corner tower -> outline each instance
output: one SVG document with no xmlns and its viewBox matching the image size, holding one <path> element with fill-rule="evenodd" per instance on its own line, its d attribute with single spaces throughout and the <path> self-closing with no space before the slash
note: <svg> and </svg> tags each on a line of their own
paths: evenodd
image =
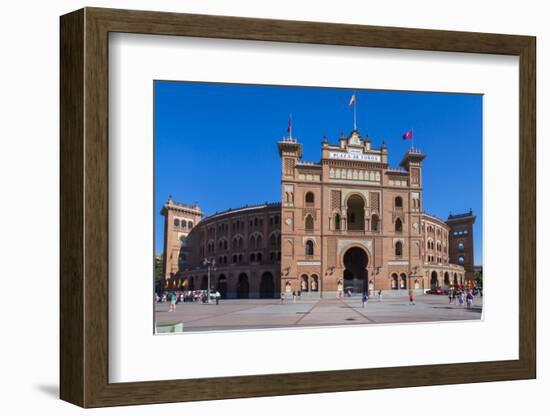
<svg viewBox="0 0 550 416">
<path fill-rule="evenodd" d="M 192 205 L 185 204 L 174 201 L 170 196 L 167 201 L 163 206 L 160 213 L 165 217 L 164 232 L 163 271 L 163 287 L 166 282 L 177 273 L 181 265 L 185 260 L 181 248 L 185 245 L 187 236 L 191 230 L 202 218 L 204 214 L 198 204 Z"/>
<path fill-rule="evenodd" d="M 463 266 L 465 270 L 465 285 L 470 286 L 475 285 L 474 259 L 473 225 L 477 217 L 473 215 L 472 209 L 469 212 L 455 215 L 450 214 L 446 223 L 450 227 L 449 244 L 449 258 L 451 263 L 457 264 Z"/>
</svg>

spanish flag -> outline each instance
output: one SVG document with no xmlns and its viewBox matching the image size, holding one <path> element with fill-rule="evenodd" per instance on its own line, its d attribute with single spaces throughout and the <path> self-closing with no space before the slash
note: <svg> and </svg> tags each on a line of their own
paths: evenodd
<svg viewBox="0 0 550 416">
<path fill-rule="evenodd" d="M 352 106 L 356 101 L 356 97 L 355 93 L 351 96 L 348 106 L 348 108 Z"/>
</svg>

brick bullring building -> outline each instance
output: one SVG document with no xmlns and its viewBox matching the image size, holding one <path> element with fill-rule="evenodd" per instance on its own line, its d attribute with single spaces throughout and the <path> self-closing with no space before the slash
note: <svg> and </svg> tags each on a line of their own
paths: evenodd
<svg viewBox="0 0 550 416">
<path fill-rule="evenodd" d="M 476 217 L 471 212 L 449 216 L 446 221 L 424 212 L 422 197 L 422 162 L 425 157 L 419 150 L 411 149 L 403 156 L 399 167 L 388 167 L 388 149 L 384 144 L 379 148 L 373 148 L 369 137 L 363 138 L 355 129 L 348 137 L 340 136 L 338 144 L 331 144 L 325 139 L 322 143 L 322 157 L 319 163 L 302 161 L 302 145 L 294 138 L 287 137 L 277 143 L 282 162 L 281 202 L 232 209 L 203 218 L 199 207 L 177 203 L 169 199 L 160 212 L 165 216 L 164 284 L 166 289 L 207 289 L 207 270 L 203 263 L 204 258 L 215 260 L 215 268 L 211 272 L 211 287 L 218 288 L 223 297 L 238 298 L 279 297 L 280 293 L 298 291 L 307 296 L 332 296 L 341 291 L 351 289 L 354 293 L 382 291 L 389 294 L 398 293 L 412 289 L 420 292 L 432 288 L 447 288 L 473 284 L 473 225 Z M 181 226 L 184 216 L 188 224 L 190 217 L 195 225 L 186 235 Z"/>
</svg>

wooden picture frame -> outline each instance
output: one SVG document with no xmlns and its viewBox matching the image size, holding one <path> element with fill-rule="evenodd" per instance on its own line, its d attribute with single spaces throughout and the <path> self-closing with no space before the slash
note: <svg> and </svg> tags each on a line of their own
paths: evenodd
<svg viewBox="0 0 550 416">
<path fill-rule="evenodd" d="M 536 378 L 536 174 L 535 109 L 536 42 L 535 37 L 291 21 L 91 8 L 85 8 L 63 16 L 60 21 L 61 109 L 61 160 L 60 333 L 60 395 L 62 399 L 83 407 L 93 407 L 295 394 L 525 379 Z M 519 231 L 520 241 L 519 264 L 519 360 L 347 370 L 127 383 L 109 383 L 108 374 L 108 106 L 108 34 L 114 32 L 337 45 L 508 55 L 519 56 L 520 184 Z"/>
</svg>

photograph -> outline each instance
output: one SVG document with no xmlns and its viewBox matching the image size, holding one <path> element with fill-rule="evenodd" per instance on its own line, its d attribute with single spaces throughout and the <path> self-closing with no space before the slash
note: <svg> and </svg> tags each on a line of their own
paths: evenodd
<svg viewBox="0 0 550 416">
<path fill-rule="evenodd" d="M 154 330 L 156 334 L 209 331 L 483 320 L 483 259 L 482 210 L 483 94 L 217 83 L 154 80 L 154 112 Z"/>
</svg>

